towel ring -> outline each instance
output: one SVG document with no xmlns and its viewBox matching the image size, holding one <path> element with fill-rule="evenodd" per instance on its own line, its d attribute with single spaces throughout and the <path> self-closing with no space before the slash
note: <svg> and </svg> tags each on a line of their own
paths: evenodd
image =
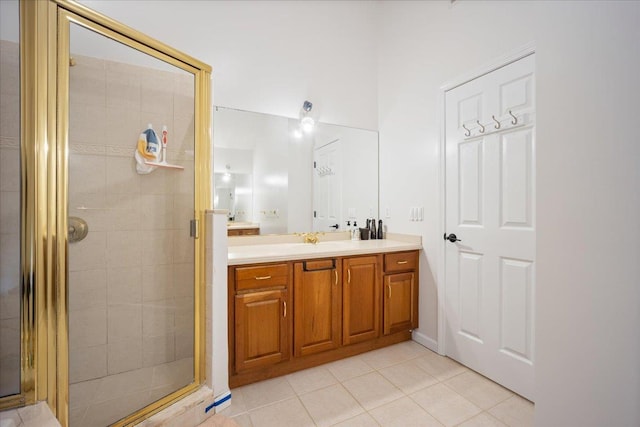
<svg viewBox="0 0 640 427">
<path fill-rule="evenodd" d="M 499 121 L 497 119 L 496 121 L 495 115 L 492 115 L 492 119 L 497 123 L 494 126 L 495 129 L 500 129 L 501 125 Z"/>
<path fill-rule="evenodd" d="M 463 123 L 462 127 L 466 130 L 465 135 L 466 136 L 468 137 L 471 136 L 471 132 Z"/>
<path fill-rule="evenodd" d="M 519 122 L 518 121 L 517 117 L 513 115 L 511 110 L 509 110 L 509 116 L 510 114 L 513 119 L 511 122 L 514 126 L 515 125 Z"/>
<path fill-rule="evenodd" d="M 482 133 L 486 132 L 485 131 L 485 127 L 478 121 L 480 120 L 477 120 L 477 124 L 478 124 L 480 128 L 479 132 Z"/>
</svg>

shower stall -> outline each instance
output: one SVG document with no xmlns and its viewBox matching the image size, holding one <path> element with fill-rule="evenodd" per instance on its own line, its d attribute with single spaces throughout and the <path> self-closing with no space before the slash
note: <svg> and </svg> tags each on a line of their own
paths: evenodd
<svg viewBox="0 0 640 427">
<path fill-rule="evenodd" d="M 87 427 L 130 424 L 197 389 L 204 379 L 204 240 L 201 236 L 205 209 L 210 208 L 210 70 L 209 66 L 71 1 L 20 2 L 21 26 L 39 28 L 21 28 L 22 36 L 0 41 L 3 107 L 0 151 L 2 208 L 0 313 L 2 353 L 0 357 L 2 405 L 6 407 L 46 400 L 63 425 Z"/>
</svg>

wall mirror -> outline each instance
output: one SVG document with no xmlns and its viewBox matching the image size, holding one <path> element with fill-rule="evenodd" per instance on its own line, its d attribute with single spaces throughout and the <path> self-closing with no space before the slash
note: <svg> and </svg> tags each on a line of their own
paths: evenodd
<svg viewBox="0 0 640 427">
<path fill-rule="evenodd" d="M 229 228 L 252 226 L 259 229 L 259 234 L 278 234 L 314 231 L 345 231 L 347 221 L 363 226 L 367 218 L 378 217 L 378 132 L 318 122 L 311 132 L 299 134 L 299 119 L 289 118 L 216 106 L 213 115 L 214 167 L 214 208 L 229 210 Z"/>
</svg>

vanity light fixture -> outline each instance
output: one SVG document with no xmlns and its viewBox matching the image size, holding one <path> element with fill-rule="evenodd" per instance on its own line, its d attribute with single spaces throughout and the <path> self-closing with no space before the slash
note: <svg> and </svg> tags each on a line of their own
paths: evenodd
<svg viewBox="0 0 640 427">
<path fill-rule="evenodd" d="M 228 164 L 224 167 L 226 167 L 226 171 L 223 175 L 222 180 L 225 182 L 230 182 L 231 178 L 230 169 L 230 165 Z"/>
<path fill-rule="evenodd" d="M 312 132 L 314 128 L 315 124 L 315 120 L 311 117 L 310 112 L 313 106 L 312 102 L 305 100 L 303 104 L 302 109 L 300 115 L 300 127 L 303 132 L 308 133 Z"/>
<path fill-rule="evenodd" d="M 314 130 L 315 124 L 315 119 L 311 116 L 310 112 L 313 106 L 313 104 L 309 101 L 305 100 L 299 114 L 300 119 L 297 127 L 293 131 L 293 136 L 297 139 L 301 139 L 305 133 L 310 133 Z"/>
</svg>

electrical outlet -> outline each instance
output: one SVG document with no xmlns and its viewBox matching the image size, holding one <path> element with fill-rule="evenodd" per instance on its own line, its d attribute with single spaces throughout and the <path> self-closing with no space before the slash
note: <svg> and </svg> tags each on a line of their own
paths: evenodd
<svg viewBox="0 0 640 427">
<path fill-rule="evenodd" d="M 385 218 L 387 219 L 391 218 L 390 211 L 389 207 L 386 207 L 385 210 Z"/>
</svg>

